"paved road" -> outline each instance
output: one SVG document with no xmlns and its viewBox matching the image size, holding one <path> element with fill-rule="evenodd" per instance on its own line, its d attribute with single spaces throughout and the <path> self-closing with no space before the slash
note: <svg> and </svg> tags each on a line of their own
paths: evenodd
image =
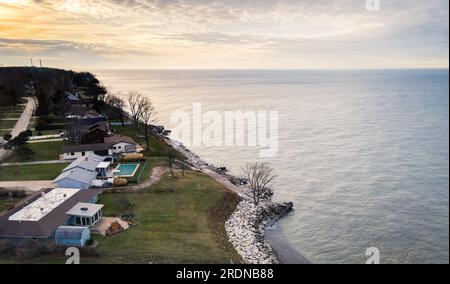
<svg viewBox="0 0 450 284">
<path fill-rule="evenodd" d="M 25 109 L 16 124 L 11 133 L 11 134 L 13 138 L 15 137 L 23 131 L 27 129 L 36 106 L 35 104 L 35 100 L 32 98 L 26 97 L 25 99 L 28 101 Z"/>
<path fill-rule="evenodd" d="M 65 160 L 49 160 L 47 161 L 41 161 L 25 162 L 7 163 L 2 163 L 1 166 L 15 166 L 32 165 L 51 164 L 60 164 L 69 163 L 69 161 Z"/>
<path fill-rule="evenodd" d="M 26 97 L 27 102 L 26 106 L 22 114 L 16 124 L 14 128 L 12 129 L 11 134 L 13 138 L 17 136 L 18 134 L 27 129 L 36 106 L 35 100 L 32 98 Z M 1 148 L 0 149 L 0 162 L 11 152 Z M 4 143 L 3 139 L 0 139 L 0 146 Z"/>
</svg>

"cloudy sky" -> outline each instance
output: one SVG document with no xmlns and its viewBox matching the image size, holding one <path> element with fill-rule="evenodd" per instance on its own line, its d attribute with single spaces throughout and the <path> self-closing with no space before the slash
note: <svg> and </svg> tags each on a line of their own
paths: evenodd
<svg viewBox="0 0 450 284">
<path fill-rule="evenodd" d="M 0 0 L 0 63 L 5 66 L 29 64 L 30 57 L 43 60 L 44 65 L 67 68 L 224 69 L 341 69 L 364 68 L 448 68 L 449 44 L 449 0 L 380 0 L 380 10 L 366 9 L 366 0 L 160 0 Z"/>
</svg>

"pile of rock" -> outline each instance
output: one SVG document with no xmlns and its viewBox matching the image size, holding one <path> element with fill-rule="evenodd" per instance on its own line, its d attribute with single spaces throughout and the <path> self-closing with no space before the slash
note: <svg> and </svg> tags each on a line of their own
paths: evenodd
<svg viewBox="0 0 450 284">
<path fill-rule="evenodd" d="M 237 206 L 236 210 L 225 224 L 226 231 L 229 239 L 237 251 L 242 257 L 246 263 L 253 264 L 274 264 L 278 263 L 271 247 L 264 239 L 264 229 L 268 222 L 261 219 L 262 215 L 263 207 L 259 206 L 257 207 L 250 201 L 244 200 Z"/>
</svg>

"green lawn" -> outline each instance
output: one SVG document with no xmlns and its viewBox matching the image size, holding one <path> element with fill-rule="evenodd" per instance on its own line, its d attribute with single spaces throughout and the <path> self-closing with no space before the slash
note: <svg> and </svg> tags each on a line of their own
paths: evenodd
<svg viewBox="0 0 450 284">
<path fill-rule="evenodd" d="M 13 166 L 0 166 L 0 181 L 19 181 L 42 180 L 52 180 L 58 176 L 61 172 L 61 170 L 68 166 L 68 163 L 61 164 L 47 164 L 35 165 Z"/>
<path fill-rule="evenodd" d="M 0 119 L 3 118 L 14 118 L 19 119 L 20 115 L 21 117 L 22 111 L 5 111 L 4 113 L 3 111 L 0 117 Z"/>
<path fill-rule="evenodd" d="M 0 212 L 4 211 L 5 209 L 6 211 L 6 204 L 9 203 L 15 203 L 21 200 L 21 198 L 8 198 L 6 199 L 0 198 Z"/>
<path fill-rule="evenodd" d="M 170 145 L 169 145 L 162 140 L 155 137 L 151 137 L 149 143 L 149 148 L 143 154 L 148 157 L 167 157 L 170 151 L 173 151 Z M 142 145 L 146 145 L 145 139 L 143 136 L 143 132 L 138 128 L 133 125 L 126 126 L 114 126 L 113 129 L 117 131 L 119 134 L 131 137 L 138 143 Z M 175 151 L 174 154 L 176 158 L 181 160 L 185 160 L 185 157 L 179 153 Z"/>
<path fill-rule="evenodd" d="M 15 124 L 16 124 L 17 120 L 1 120 L 0 118 L 0 129 L 10 129 L 14 128 Z"/>
<path fill-rule="evenodd" d="M 36 161 L 40 161 L 59 160 L 59 156 L 62 152 L 62 148 L 63 142 L 59 141 L 55 142 L 33 143 L 26 144 L 29 148 L 35 153 L 27 159 L 15 153 L 8 159 L 8 162 L 17 162 Z"/>
<path fill-rule="evenodd" d="M 167 175 L 163 177 L 159 183 L 146 190 L 138 193 L 103 194 L 99 203 L 104 205 L 104 215 L 119 215 L 130 210 L 122 207 L 120 200 L 125 199 L 130 201 L 133 206 L 131 210 L 135 216 L 135 226 L 126 231 L 114 236 L 106 237 L 95 236 L 99 243 L 99 250 L 101 257 L 90 261 L 104 263 L 147 263 L 151 261 L 158 263 L 225 263 L 238 262 L 240 259 L 226 238 L 224 223 L 239 202 L 239 198 L 209 177 L 198 173 L 189 172 L 185 177 L 172 178 Z"/>
</svg>

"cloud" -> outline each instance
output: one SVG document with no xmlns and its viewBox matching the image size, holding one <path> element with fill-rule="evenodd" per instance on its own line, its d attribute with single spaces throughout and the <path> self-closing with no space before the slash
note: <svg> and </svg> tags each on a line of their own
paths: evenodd
<svg viewBox="0 0 450 284">
<path fill-rule="evenodd" d="M 35 50 L 50 54 L 66 50 L 89 52 L 110 55 L 116 54 L 127 55 L 134 59 L 140 56 L 149 62 L 157 56 L 159 60 L 176 58 L 182 62 L 189 62 L 191 68 L 197 62 L 210 62 L 206 56 L 220 57 L 229 62 L 246 62 L 246 58 L 254 58 L 255 54 L 271 58 L 306 54 L 310 57 L 320 59 L 324 53 L 342 58 L 376 52 L 382 57 L 395 57 L 403 50 L 413 57 L 417 53 L 417 65 L 423 56 L 435 56 L 448 61 L 448 0 L 399 0 L 393 1 L 381 0 L 381 12 L 372 13 L 365 10 L 365 0 L 342 0 L 338 1 L 320 0 L 212 0 L 23 0 L 20 5 L 0 4 L 0 38 L 21 41 L 16 43 L 0 42 L 0 49 L 6 50 L 11 47 L 29 52 Z M 268 66 L 274 66 L 276 62 L 268 62 Z M 24 39 L 35 40 L 26 43 Z"/>
</svg>

